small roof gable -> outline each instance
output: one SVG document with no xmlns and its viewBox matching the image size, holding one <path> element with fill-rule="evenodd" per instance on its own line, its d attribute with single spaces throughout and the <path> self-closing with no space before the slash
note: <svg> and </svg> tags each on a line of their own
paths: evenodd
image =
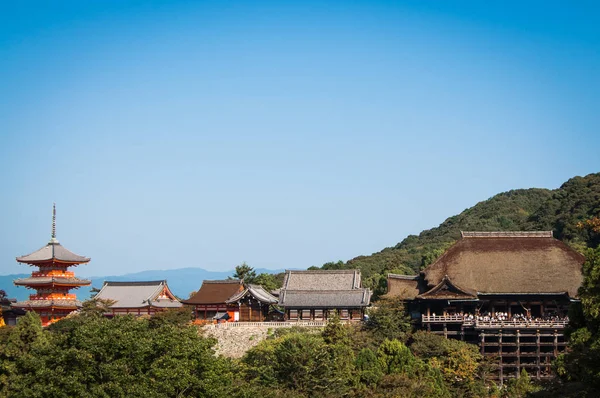
<svg viewBox="0 0 600 398">
<path fill-rule="evenodd" d="M 90 261 L 90 258 L 78 255 L 68 250 L 53 238 L 47 245 L 34 252 L 27 255 L 15 258 L 17 261 L 22 263 L 35 264 L 54 260 L 56 261 L 75 264 L 86 263 Z"/>
<path fill-rule="evenodd" d="M 264 304 L 276 304 L 278 301 L 278 299 L 268 292 L 260 285 L 247 284 L 244 290 L 234 295 L 225 302 L 228 303 L 232 303 L 240 301 L 246 297 L 250 296 Z"/>
<path fill-rule="evenodd" d="M 310 270 L 306 271 L 286 270 L 283 283 L 283 289 L 290 290 L 345 290 L 357 289 L 361 287 L 361 277 L 360 270 Z"/>
<path fill-rule="evenodd" d="M 577 297 L 577 291 L 583 280 L 581 267 L 584 261 L 584 257 L 560 241 L 553 238 L 551 232 L 462 232 L 462 238 L 433 263 L 422 271 L 429 287 L 437 286 L 447 275 L 456 286 L 483 294 L 516 294 L 520 293 L 543 294 L 568 292 L 570 297 Z"/>
<path fill-rule="evenodd" d="M 182 305 L 171 292 L 165 280 L 160 281 L 132 281 L 134 282 L 122 281 L 117 282 L 111 281 L 106 281 L 102 288 L 94 298 L 113 301 L 111 308 L 141 308 L 150 306 L 167 308 L 168 307 L 179 307 Z"/>
<path fill-rule="evenodd" d="M 477 299 L 477 293 L 460 287 L 453 283 L 447 275 L 446 275 L 439 284 L 434 287 L 425 293 L 415 296 L 420 299 L 445 299 L 449 300 L 456 299 Z"/>
<path fill-rule="evenodd" d="M 226 301 L 234 295 L 244 290 L 244 287 L 242 281 L 237 279 L 233 279 L 229 280 L 204 280 L 201 287 L 191 298 L 181 301 L 185 304 L 197 305 L 212 304 L 221 304 L 226 303 Z"/>
<path fill-rule="evenodd" d="M 420 286 L 422 283 L 422 278 L 418 275 L 413 275 L 411 276 L 388 273 L 387 284 L 388 289 L 387 296 L 392 297 L 398 297 L 407 300 L 413 299 L 420 294 Z"/>
</svg>

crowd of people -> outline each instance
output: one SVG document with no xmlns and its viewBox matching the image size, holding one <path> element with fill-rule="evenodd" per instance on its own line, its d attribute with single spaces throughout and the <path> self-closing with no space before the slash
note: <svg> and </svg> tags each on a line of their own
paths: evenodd
<svg viewBox="0 0 600 398">
<path fill-rule="evenodd" d="M 462 317 L 464 321 L 496 322 L 528 323 L 539 322 L 555 322 L 559 321 L 569 322 L 569 316 L 561 316 L 555 313 L 543 314 L 545 315 L 534 317 L 527 313 L 518 313 L 509 315 L 507 312 L 495 312 L 493 313 L 489 312 L 477 313 L 464 313 L 462 312 L 451 315 L 453 316 Z M 434 312 L 432 315 L 437 316 Z"/>
</svg>

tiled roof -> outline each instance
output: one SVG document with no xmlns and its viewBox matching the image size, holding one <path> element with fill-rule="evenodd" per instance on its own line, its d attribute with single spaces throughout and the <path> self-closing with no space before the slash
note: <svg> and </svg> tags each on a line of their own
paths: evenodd
<svg viewBox="0 0 600 398">
<path fill-rule="evenodd" d="M 202 285 L 198 292 L 188 299 L 181 301 L 185 304 L 197 305 L 212 304 L 221 304 L 226 303 L 227 300 L 244 289 L 243 286 L 242 281 L 237 279 L 232 279 L 230 280 L 213 280 L 211 281 L 207 280 L 203 281 Z"/>
<path fill-rule="evenodd" d="M 16 258 L 17 261 L 23 263 L 34 264 L 53 260 L 77 264 L 89 262 L 90 258 L 78 255 L 70 251 L 64 247 L 53 238 L 47 245 L 30 254 Z"/>
<path fill-rule="evenodd" d="M 172 295 L 165 280 L 159 281 L 118 282 L 106 281 L 102 288 L 94 298 L 97 299 L 109 300 L 115 302 L 109 308 L 142 308 L 150 306 L 157 307 L 168 307 L 175 308 L 183 305 Z M 172 299 L 159 298 L 165 287 Z"/>
<path fill-rule="evenodd" d="M 287 270 L 284 279 L 283 286 L 280 291 L 279 302 L 283 307 L 327 308 L 360 307 L 369 305 L 371 294 L 368 288 L 361 288 L 361 275 L 359 270 L 317 270 L 303 271 Z"/>
<path fill-rule="evenodd" d="M 228 303 L 233 303 L 238 301 L 248 296 L 249 295 L 253 297 L 257 300 L 263 303 L 268 304 L 275 304 L 278 302 L 277 298 L 265 290 L 262 286 L 249 284 L 250 285 L 245 285 L 245 289 L 238 293 L 233 296 L 226 301 Z"/>
<path fill-rule="evenodd" d="M 421 272 L 429 288 L 438 285 L 446 275 L 458 286 L 480 293 L 493 294 L 539 293 L 543 294 L 568 292 L 570 297 L 577 297 L 577 291 L 583 280 L 581 267 L 584 261 L 584 257 L 546 232 L 538 233 L 531 232 L 493 233 L 478 233 L 463 232 L 463 237 L 432 264 Z"/>
<path fill-rule="evenodd" d="M 318 291 L 282 290 L 280 297 L 280 305 L 287 308 L 291 307 L 312 308 L 332 308 L 355 307 L 364 307 L 369 305 L 371 293 L 369 289 L 361 289 L 330 291 Z"/>
<path fill-rule="evenodd" d="M 90 284 L 92 282 L 90 280 L 86 280 L 73 277 L 55 277 L 49 276 L 47 277 L 31 277 L 18 279 L 14 280 L 14 285 L 24 286 L 47 285 L 52 284 L 56 285 L 73 286 L 85 286 Z"/>
<path fill-rule="evenodd" d="M 306 271 L 286 270 L 283 283 L 283 289 L 290 290 L 348 290 L 360 288 L 361 284 L 361 277 L 360 270 L 310 270 Z"/>
</svg>

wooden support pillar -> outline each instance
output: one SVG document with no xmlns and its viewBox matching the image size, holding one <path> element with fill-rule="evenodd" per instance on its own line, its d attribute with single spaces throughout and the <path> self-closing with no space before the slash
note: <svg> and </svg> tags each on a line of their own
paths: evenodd
<svg viewBox="0 0 600 398">
<path fill-rule="evenodd" d="M 554 356 L 555 358 L 558 357 L 558 334 L 556 328 L 554 331 Z"/>
<path fill-rule="evenodd" d="M 485 351 L 485 333 L 483 332 L 481 332 L 480 337 L 480 343 L 481 355 L 484 355 Z"/>
<path fill-rule="evenodd" d="M 540 343 L 541 339 L 540 337 L 540 333 L 539 328 L 536 332 L 536 369 L 537 373 L 536 376 L 537 380 L 541 380 L 541 373 L 540 354 L 541 356 Z"/>
<path fill-rule="evenodd" d="M 518 378 L 520 374 L 521 359 L 520 342 L 520 332 L 518 329 L 516 332 L 516 346 L 517 362 L 516 377 Z"/>
<path fill-rule="evenodd" d="M 498 348 L 499 352 L 499 375 L 500 385 L 503 385 L 503 359 L 502 352 L 503 354 L 502 337 L 502 332 L 500 329 L 498 338 L 499 338 L 498 342 L 499 346 Z"/>
<path fill-rule="evenodd" d="M 430 313 L 431 312 L 430 309 L 430 305 L 428 302 L 427 305 L 426 313 L 428 317 L 431 316 Z"/>
<path fill-rule="evenodd" d="M 446 338 L 448 337 L 447 324 L 445 321 L 443 324 L 444 337 Z"/>
</svg>

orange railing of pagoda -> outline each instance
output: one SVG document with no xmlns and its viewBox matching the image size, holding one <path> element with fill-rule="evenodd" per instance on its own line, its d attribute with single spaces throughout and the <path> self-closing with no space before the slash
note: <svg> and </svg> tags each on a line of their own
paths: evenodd
<svg viewBox="0 0 600 398">
<path fill-rule="evenodd" d="M 50 293 L 52 294 L 39 294 L 41 295 L 31 294 L 29 297 L 30 300 L 76 300 L 76 294 L 75 294 Z"/>
<path fill-rule="evenodd" d="M 36 271 L 32 272 L 32 277 L 58 277 L 71 278 L 75 277 L 75 276 L 74 272 L 58 270 L 52 270 L 48 271 Z"/>
</svg>

